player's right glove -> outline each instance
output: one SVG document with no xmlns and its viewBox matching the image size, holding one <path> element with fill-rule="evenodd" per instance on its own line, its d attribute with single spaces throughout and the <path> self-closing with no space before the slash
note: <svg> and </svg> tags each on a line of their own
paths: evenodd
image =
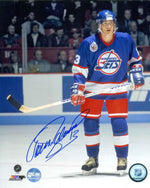
<svg viewBox="0 0 150 188">
<path fill-rule="evenodd" d="M 129 73 L 129 77 L 132 84 L 132 89 L 136 89 L 144 85 L 144 79 L 143 72 L 143 68 L 141 64 L 136 64 L 132 66 Z"/>
<path fill-rule="evenodd" d="M 71 88 L 71 102 L 74 106 L 82 104 L 85 102 L 85 98 L 84 94 L 85 86 L 84 84 L 80 84 L 74 83 Z"/>
</svg>

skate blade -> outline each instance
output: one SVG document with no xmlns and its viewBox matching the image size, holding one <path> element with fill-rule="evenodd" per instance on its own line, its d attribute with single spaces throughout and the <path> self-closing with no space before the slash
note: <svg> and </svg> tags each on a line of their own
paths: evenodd
<svg viewBox="0 0 150 188">
<path fill-rule="evenodd" d="M 125 173 L 125 170 L 121 170 L 117 171 L 119 174 L 121 176 L 125 175 L 126 171 Z"/>
<path fill-rule="evenodd" d="M 88 171 L 82 170 L 82 175 L 86 176 L 91 175 L 93 175 L 97 173 L 97 168 L 94 168 L 90 171 Z"/>
</svg>

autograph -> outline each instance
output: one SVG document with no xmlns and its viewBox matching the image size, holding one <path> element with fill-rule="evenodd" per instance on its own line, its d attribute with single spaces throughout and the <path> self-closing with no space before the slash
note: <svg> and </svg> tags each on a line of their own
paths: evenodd
<svg viewBox="0 0 150 188">
<path fill-rule="evenodd" d="M 53 120 L 43 127 L 35 137 L 32 141 L 27 151 L 26 157 L 26 161 L 29 162 L 30 162 L 35 158 L 36 158 L 43 153 L 43 152 L 48 150 L 48 152 L 45 157 L 46 161 L 50 160 L 53 157 L 58 153 L 65 148 L 70 144 L 75 141 L 78 137 L 79 128 L 78 130 L 77 128 L 83 121 L 85 119 L 80 117 L 81 114 L 80 114 L 76 116 L 68 130 L 64 124 L 66 119 L 65 116 L 61 116 Z M 54 134 L 54 138 L 50 139 L 45 142 L 40 142 L 39 138 L 45 130 L 49 128 L 49 124 L 50 125 L 56 121 L 60 121 L 61 123 L 55 135 Z M 89 110 L 86 110 L 86 116 L 89 112 Z M 64 141 L 65 139 L 65 143 L 63 143 Z"/>
</svg>

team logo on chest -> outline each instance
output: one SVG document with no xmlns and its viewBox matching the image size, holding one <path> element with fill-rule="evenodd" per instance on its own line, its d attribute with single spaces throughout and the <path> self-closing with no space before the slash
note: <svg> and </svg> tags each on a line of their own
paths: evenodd
<svg viewBox="0 0 150 188">
<path fill-rule="evenodd" d="M 122 61 L 118 55 L 118 54 L 115 53 L 114 50 L 110 50 L 112 51 L 109 51 L 102 53 L 99 57 L 97 61 L 97 64 L 94 69 L 96 71 L 100 71 L 105 74 L 110 75 L 116 73 L 119 69 L 121 62 Z"/>
</svg>

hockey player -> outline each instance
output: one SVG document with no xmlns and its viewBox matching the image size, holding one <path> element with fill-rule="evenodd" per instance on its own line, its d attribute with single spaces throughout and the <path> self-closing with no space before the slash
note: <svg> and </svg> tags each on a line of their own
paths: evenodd
<svg viewBox="0 0 150 188">
<path fill-rule="evenodd" d="M 84 129 L 86 141 L 86 148 L 89 159 L 82 167 L 83 173 L 95 173 L 99 164 L 98 162 L 98 158 L 100 142 L 99 118 L 101 117 L 101 113 L 104 101 L 105 101 L 109 117 L 111 118 L 112 129 L 113 131 L 114 145 L 118 161 L 117 168 L 119 172 L 127 168 L 127 162 L 129 142 L 128 137 L 128 128 L 126 119 L 128 115 L 128 106 L 127 91 L 125 92 L 111 94 L 107 93 L 94 96 L 94 97 L 87 98 L 83 97 L 85 93 L 95 92 L 124 83 L 128 82 L 127 72 L 128 72 L 127 64 L 129 68 L 129 74 L 130 80 L 134 89 L 144 85 L 144 78 L 142 72 L 141 58 L 136 48 L 135 44 L 130 35 L 126 33 L 116 32 L 116 19 L 114 13 L 108 10 L 103 10 L 98 13 L 96 21 L 98 25 L 98 32 L 94 35 L 87 37 L 81 44 L 77 52 L 72 70 L 74 77 L 74 83 L 71 88 L 72 93 L 71 98 L 72 104 L 75 106 L 81 104 L 81 116 L 85 117 L 84 124 Z M 90 109 L 88 115 L 83 113 L 86 109 Z"/>
</svg>

